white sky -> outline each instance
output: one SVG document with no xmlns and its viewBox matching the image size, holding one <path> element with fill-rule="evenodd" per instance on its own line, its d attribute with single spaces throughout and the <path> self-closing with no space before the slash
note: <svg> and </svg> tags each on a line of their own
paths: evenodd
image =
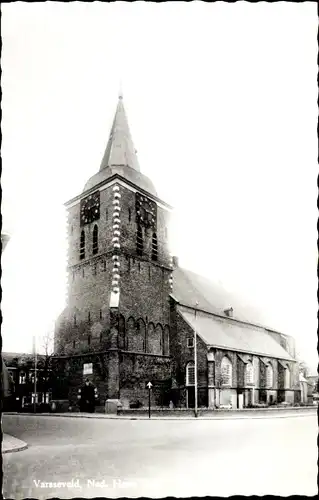
<svg viewBox="0 0 319 500">
<path fill-rule="evenodd" d="M 80 192 L 88 178 L 98 171 L 115 111 L 120 79 L 123 83 L 124 102 L 143 173 L 152 178 L 162 199 L 176 207 L 171 246 L 182 265 L 224 283 L 266 311 L 273 326 L 295 336 L 300 354 L 316 369 L 317 315 L 316 179 L 317 175 L 317 83 L 317 20 L 315 3 L 203 3 L 197 2 L 135 3 L 25 3 L 2 4 L 2 89 L 3 229 L 10 232 L 11 238 L 2 258 L 3 316 L 3 351 L 31 350 L 33 333 L 41 337 L 64 306 L 66 285 L 66 229 L 63 203 Z"/>
</svg>

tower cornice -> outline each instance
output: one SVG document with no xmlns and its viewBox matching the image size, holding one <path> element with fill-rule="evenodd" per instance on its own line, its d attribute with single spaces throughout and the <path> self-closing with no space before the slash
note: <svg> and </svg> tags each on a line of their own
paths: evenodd
<svg viewBox="0 0 319 500">
<path fill-rule="evenodd" d="M 157 204 L 161 206 L 167 210 L 172 211 L 174 208 L 162 200 L 158 197 L 150 193 L 117 173 L 114 174 L 114 175 L 108 178 L 91 188 L 83 192 L 65 203 L 64 204 L 65 208 L 69 208 L 75 205 L 82 199 L 86 197 L 97 190 L 101 191 L 111 186 L 117 182 L 121 185 L 129 189 L 134 192 L 140 192 L 149 198 L 157 202 Z"/>
</svg>

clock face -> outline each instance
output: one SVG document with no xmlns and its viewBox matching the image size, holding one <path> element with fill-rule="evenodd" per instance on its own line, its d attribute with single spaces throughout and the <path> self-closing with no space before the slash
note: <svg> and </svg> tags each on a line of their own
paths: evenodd
<svg viewBox="0 0 319 500">
<path fill-rule="evenodd" d="M 139 193 L 136 193 L 136 219 L 137 223 L 147 228 L 151 228 L 156 230 L 157 208 L 156 203 L 144 196 Z"/>
<path fill-rule="evenodd" d="M 83 226 L 99 219 L 100 217 L 100 192 L 98 191 L 90 195 L 81 201 L 80 206 L 80 225 Z"/>
</svg>

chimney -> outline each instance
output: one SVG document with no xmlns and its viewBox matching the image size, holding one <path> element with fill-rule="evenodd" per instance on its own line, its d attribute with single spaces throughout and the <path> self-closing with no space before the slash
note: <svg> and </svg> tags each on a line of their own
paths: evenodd
<svg viewBox="0 0 319 500">
<path fill-rule="evenodd" d="M 233 317 L 233 308 L 231 307 L 226 309 L 225 308 L 224 312 L 227 317 Z"/>
</svg>

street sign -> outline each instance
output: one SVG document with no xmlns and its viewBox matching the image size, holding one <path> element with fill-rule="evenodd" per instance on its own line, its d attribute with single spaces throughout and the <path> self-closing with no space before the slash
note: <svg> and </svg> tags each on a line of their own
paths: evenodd
<svg viewBox="0 0 319 500">
<path fill-rule="evenodd" d="M 85 363 L 83 366 L 83 375 L 89 375 L 93 374 L 93 363 Z"/>
<path fill-rule="evenodd" d="M 149 419 L 151 416 L 151 389 L 153 385 L 150 381 L 149 381 L 147 385 L 147 387 L 149 391 Z"/>
</svg>

